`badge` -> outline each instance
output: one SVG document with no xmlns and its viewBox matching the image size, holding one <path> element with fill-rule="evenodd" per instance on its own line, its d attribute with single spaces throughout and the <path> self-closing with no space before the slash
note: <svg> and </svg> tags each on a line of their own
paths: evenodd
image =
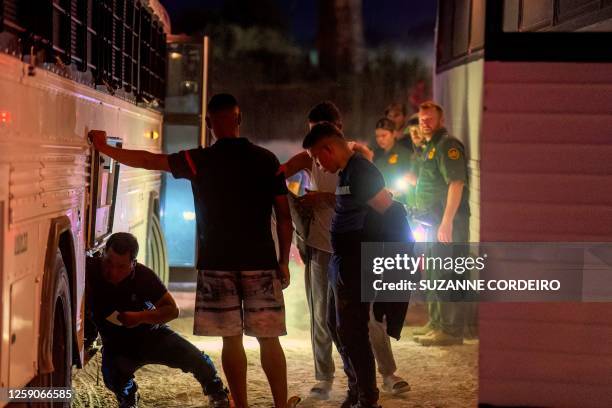
<svg viewBox="0 0 612 408">
<path fill-rule="evenodd" d="M 427 156 L 429 160 L 433 159 L 435 155 L 435 148 L 432 148 L 430 152 L 428 154 L 428 156 Z"/>
<path fill-rule="evenodd" d="M 391 165 L 397 164 L 398 160 L 398 154 L 393 154 L 389 157 L 388 162 L 389 164 L 393 164 Z"/>
<path fill-rule="evenodd" d="M 455 148 L 450 148 L 452 149 L 449 149 L 447 154 L 448 154 L 449 159 L 453 160 L 457 160 L 460 158 L 460 154 L 459 150 Z"/>
</svg>

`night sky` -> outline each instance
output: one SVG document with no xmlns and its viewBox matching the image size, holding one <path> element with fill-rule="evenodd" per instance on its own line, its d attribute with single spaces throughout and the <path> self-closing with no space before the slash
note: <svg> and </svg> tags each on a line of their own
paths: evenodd
<svg viewBox="0 0 612 408">
<path fill-rule="evenodd" d="M 411 41 L 422 42 L 433 41 L 433 32 L 435 23 L 436 1 L 377 0 L 363 0 L 365 32 L 367 44 L 375 47 L 381 44 L 390 44 L 401 45 Z M 317 0 L 276 0 L 291 20 L 290 31 L 297 42 L 303 45 L 311 45 L 314 41 L 317 28 Z M 212 10 L 219 9 L 223 3 L 223 0 L 161 0 L 171 16 L 173 23 L 178 20 L 178 16 L 186 10 L 199 8 Z M 174 26 L 173 31 L 177 32 L 181 27 Z"/>
</svg>

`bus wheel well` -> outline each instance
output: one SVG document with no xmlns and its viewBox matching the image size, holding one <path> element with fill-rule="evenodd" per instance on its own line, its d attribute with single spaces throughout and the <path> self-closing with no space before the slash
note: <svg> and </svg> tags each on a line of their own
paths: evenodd
<svg viewBox="0 0 612 408">
<path fill-rule="evenodd" d="M 77 297 L 76 273 L 77 273 L 75 249 L 70 220 L 66 215 L 51 220 L 50 228 L 44 267 L 41 298 L 40 323 L 40 332 L 38 367 L 40 373 L 49 373 L 53 368 L 52 358 L 53 354 L 51 337 L 53 332 L 50 327 L 53 323 L 52 314 L 56 301 L 54 297 L 58 279 L 56 258 L 61 256 L 68 280 L 71 311 L 72 311 L 71 326 L 72 360 L 77 366 L 81 366 L 76 327 L 78 308 L 76 303 Z"/>
<path fill-rule="evenodd" d="M 82 367 L 81 362 L 77 338 L 77 334 L 76 325 L 78 309 L 77 308 L 77 293 L 76 291 L 77 285 L 76 281 L 77 277 L 77 272 L 74 241 L 71 230 L 64 230 L 59 237 L 58 249 L 61 254 L 66 269 L 71 297 L 71 303 L 73 315 L 72 318 L 72 341 L 73 361 L 79 369 Z"/>
</svg>

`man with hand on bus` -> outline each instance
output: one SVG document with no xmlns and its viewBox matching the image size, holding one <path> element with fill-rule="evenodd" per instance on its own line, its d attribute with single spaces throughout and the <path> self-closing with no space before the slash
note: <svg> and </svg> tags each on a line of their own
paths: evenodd
<svg viewBox="0 0 612 408">
<path fill-rule="evenodd" d="M 102 257 L 88 258 L 86 268 L 87 289 L 86 298 L 93 321 L 102 338 L 102 371 L 105 384 L 116 395 L 120 408 L 136 408 L 138 401 L 137 385 L 134 379 L 134 371 L 147 364 L 160 364 L 190 372 L 200 383 L 211 407 L 220 408 L 229 407 L 229 399 L 211 359 L 192 344 L 164 324 L 178 317 L 179 311 L 174 299 L 153 271 L 136 261 L 139 246 L 135 237 L 128 233 L 121 232 L 110 235 Z"/>
<path fill-rule="evenodd" d="M 190 180 L 194 194 L 198 235 L 198 271 L 194 331 L 196 335 L 223 337 L 222 362 L 232 397 L 237 408 L 248 406 L 246 377 L 247 363 L 243 342 L 243 334 L 256 337 L 260 345 L 262 367 L 268 379 L 276 408 L 285 408 L 287 404 L 287 383 L 286 360 L 278 337 L 286 334 L 284 301 L 282 289 L 289 284 L 289 253 L 293 231 L 284 176 L 276 174 L 280 165 L 274 154 L 251 143 L 248 139 L 240 137 L 241 112 L 236 99 L 230 94 L 217 94 L 212 97 L 208 104 L 206 123 L 218 140 L 210 147 L 193 149 L 169 155 L 115 148 L 107 145 L 105 131 L 91 131 L 90 136 L 95 147 L 101 152 L 128 166 L 172 172 L 173 176 Z M 278 259 L 271 229 L 271 210 L 275 211 L 279 244 Z"/>
</svg>

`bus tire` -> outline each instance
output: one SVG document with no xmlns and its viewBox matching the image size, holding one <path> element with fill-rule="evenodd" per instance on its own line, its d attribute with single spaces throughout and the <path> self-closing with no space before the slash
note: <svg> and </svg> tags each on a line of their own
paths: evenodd
<svg viewBox="0 0 612 408">
<path fill-rule="evenodd" d="M 72 318 L 70 289 L 67 272 L 59 249 L 56 254 L 55 269 L 55 286 L 54 295 L 53 324 L 49 326 L 52 331 L 52 353 L 53 371 L 49 373 L 40 374 L 32 380 L 28 386 L 33 387 L 71 387 L 72 367 Z M 54 408 L 70 408 L 70 402 L 46 402 L 36 405 L 37 407 Z"/>
<path fill-rule="evenodd" d="M 147 237 L 147 258 L 146 263 L 158 276 L 164 285 L 168 285 L 169 277 L 169 266 L 167 256 L 167 248 L 159 217 L 153 212 L 150 217 L 150 226 L 149 233 Z"/>
</svg>

